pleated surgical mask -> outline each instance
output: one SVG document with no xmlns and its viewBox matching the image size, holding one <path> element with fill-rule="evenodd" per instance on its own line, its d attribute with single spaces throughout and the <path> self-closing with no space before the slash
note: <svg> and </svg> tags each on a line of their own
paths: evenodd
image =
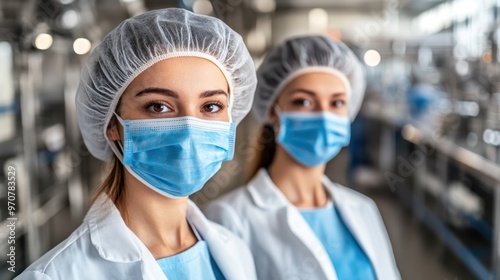
<svg viewBox="0 0 500 280">
<path fill-rule="evenodd" d="M 124 129 L 123 157 L 117 155 L 130 173 L 140 181 L 154 190 L 168 197 L 176 198 L 188 196 L 200 190 L 203 186 L 220 168 L 223 161 L 227 161 L 233 159 L 236 127 L 234 123 L 222 121 L 210 121 L 188 116 L 175 118 L 124 120 L 115 114 Z"/>
<path fill-rule="evenodd" d="M 342 116 L 329 112 L 292 112 L 294 113 L 280 112 L 280 126 L 276 141 L 296 160 L 303 165 L 313 167 L 327 162 L 337 155 L 341 148 L 348 145 L 350 140 L 350 121 L 348 116 Z"/>
</svg>

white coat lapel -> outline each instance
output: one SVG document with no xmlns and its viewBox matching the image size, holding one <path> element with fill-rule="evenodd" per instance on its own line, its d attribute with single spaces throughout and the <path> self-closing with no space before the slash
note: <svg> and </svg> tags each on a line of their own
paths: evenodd
<svg viewBox="0 0 500 280">
<path fill-rule="evenodd" d="M 337 279 L 334 269 L 328 254 L 320 241 L 311 229 L 300 213 L 298 209 L 292 205 L 288 205 L 286 211 L 287 219 L 287 223 L 290 229 L 302 242 L 311 252 L 321 268 L 323 272 L 326 279 L 332 280 Z"/>
<path fill-rule="evenodd" d="M 91 241 L 103 259 L 111 262 L 122 263 L 135 263 L 139 266 L 142 273 L 142 279 L 153 280 L 168 280 L 158 264 L 150 252 L 140 239 L 127 227 L 116 207 L 106 195 L 101 195 L 92 206 L 85 219 L 88 223 L 91 237 Z"/>
<path fill-rule="evenodd" d="M 210 225 L 209 222 L 198 207 L 190 200 L 188 204 L 187 217 L 188 219 L 207 243 L 211 254 L 225 278 L 228 280 L 245 280 L 247 276 L 243 274 L 245 270 L 240 262 L 234 262 L 231 260 L 238 260 L 242 258 L 237 253 L 234 242 L 234 236 L 226 235 L 223 231 L 219 231 L 214 228 L 214 225 Z"/>
<path fill-rule="evenodd" d="M 381 279 L 380 272 L 376 271 L 378 267 L 377 262 L 377 254 L 370 235 L 373 228 L 370 227 L 369 216 L 370 213 L 366 213 L 365 210 L 357 201 L 350 198 L 348 193 L 346 193 L 347 190 L 342 189 L 327 179 L 329 182 L 323 182 L 332 196 L 335 204 L 343 220 L 350 231 L 371 262 L 378 279 Z"/>
<path fill-rule="evenodd" d="M 248 189 L 253 198 L 254 202 L 260 207 L 270 210 L 276 211 L 277 214 L 286 220 L 289 229 L 309 250 L 321 268 L 326 279 L 337 279 L 336 274 L 327 253 L 322 244 L 316 236 L 295 206 L 291 204 L 279 190 L 273 182 L 266 170 L 262 168 L 249 185 Z"/>
<path fill-rule="evenodd" d="M 155 279 L 159 279 L 168 280 L 168 278 L 163 271 L 159 265 L 157 261 L 147 248 L 144 245 L 142 249 L 144 251 L 143 254 L 143 265 L 142 269 L 143 279 L 151 279 L 151 280 Z"/>
</svg>

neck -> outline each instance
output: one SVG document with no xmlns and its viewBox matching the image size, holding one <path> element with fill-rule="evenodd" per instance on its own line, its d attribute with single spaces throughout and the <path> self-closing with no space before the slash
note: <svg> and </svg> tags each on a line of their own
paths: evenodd
<svg viewBox="0 0 500 280">
<path fill-rule="evenodd" d="M 312 167 L 305 166 L 299 163 L 284 150 L 281 145 L 277 144 L 274 159 L 269 168 L 269 172 L 272 180 L 278 188 L 292 204 L 299 208 L 314 208 L 321 207 L 327 204 L 328 200 L 328 196 L 323 186 L 321 179 L 325 170 L 325 164 Z"/>
<path fill-rule="evenodd" d="M 121 214 L 126 224 L 138 237 L 143 242 L 153 255 L 157 259 L 173 255 L 183 251 L 194 245 L 197 241 L 196 237 L 188 223 L 186 217 L 188 199 L 187 197 L 176 199 L 166 197 L 156 192 L 139 181 L 126 170 L 124 177 L 124 184 L 125 194 L 123 198 L 123 202 L 118 207 Z"/>
</svg>

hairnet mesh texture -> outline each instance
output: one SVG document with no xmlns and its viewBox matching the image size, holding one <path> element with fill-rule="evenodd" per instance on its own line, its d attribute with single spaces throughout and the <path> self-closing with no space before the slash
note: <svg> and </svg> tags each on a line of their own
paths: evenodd
<svg viewBox="0 0 500 280">
<path fill-rule="evenodd" d="M 348 104 L 348 112 L 351 122 L 355 118 L 361 105 L 365 91 L 365 76 L 364 69 L 360 62 L 354 53 L 344 44 L 324 36 L 308 36 L 289 39 L 277 47 L 268 54 L 257 71 L 258 82 L 253 107 L 254 114 L 259 121 L 264 123 L 269 122 L 270 109 L 273 107 L 280 92 L 289 81 L 287 78 L 299 71 L 305 73 L 309 67 L 312 72 L 319 67 L 327 67 L 337 70 L 345 75 L 350 83 L 351 91 L 351 95 Z"/>
<path fill-rule="evenodd" d="M 136 76 L 154 64 L 162 60 L 174 57 L 191 56 L 209 59 L 219 67 L 228 80 L 230 92 L 230 111 L 233 122 L 239 123 L 250 110 L 256 85 L 256 77 L 253 62 L 240 35 L 235 32 L 219 19 L 213 17 L 198 15 L 182 9 L 173 8 L 151 11 L 126 20 L 105 36 L 102 42 L 96 47 L 87 60 L 82 70 L 80 82 L 76 96 L 76 104 L 79 123 L 83 138 L 90 152 L 96 157 L 102 160 L 109 160 L 113 154 L 105 138 L 106 128 L 123 92 Z"/>
</svg>

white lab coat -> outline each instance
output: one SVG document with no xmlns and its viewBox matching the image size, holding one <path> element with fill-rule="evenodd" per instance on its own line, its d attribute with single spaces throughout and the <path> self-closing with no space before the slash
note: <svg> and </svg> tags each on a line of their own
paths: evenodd
<svg viewBox="0 0 500 280">
<path fill-rule="evenodd" d="M 67 239 L 36 261 L 15 279 L 24 280 L 41 280 L 58 279 L 62 280 L 97 279 L 133 279 L 164 280 L 168 279 L 150 252 L 134 233 L 127 227 L 116 207 L 106 195 L 102 195 L 90 209 L 85 218 L 83 224 L 70 235 Z M 224 228 L 208 220 L 193 202 L 189 201 L 187 211 L 187 219 L 207 243 L 211 254 L 226 279 L 239 280 L 243 279 L 252 280 L 256 279 L 254 265 L 251 253 L 246 245 L 237 237 Z M 168 219 L 168 213 L 164 216 Z"/>
<path fill-rule="evenodd" d="M 331 280 L 337 278 L 334 268 L 325 249 L 300 213 L 298 209 L 290 203 L 274 184 L 265 169 L 261 169 L 258 173 L 246 187 L 241 187 L 208 205 L 204 212 L 208 218 L 223 225 L 241 237 L 249 246 L 253 254 L 258 278 L 262 280 L 297 279 Z M 327 177 L 323 176 L 322 181 L 345 223 L 367 255 L 373 265 L 377 279 L 382 280 L 401 279 L 397 268 L 389 239 L 382 220 L 375 203 L 369 198 L 353 190 L 331 182 Z"/>
</svg>

